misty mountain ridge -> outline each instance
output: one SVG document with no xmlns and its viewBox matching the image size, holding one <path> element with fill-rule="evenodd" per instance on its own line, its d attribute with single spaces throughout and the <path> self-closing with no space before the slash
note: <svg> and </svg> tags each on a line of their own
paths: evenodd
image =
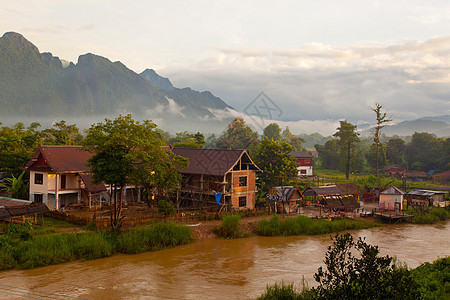
<svg viewBox="0 0 450 300">
<path fill-rule="evenodd" d="M 449 115 L 441 115 L 443 116 L 429 117 L 424 117 L 419 119 L 399 122 L 398 124 L 392 125 L 386 125 L 382 130 L 382 134 L 389 137 L 390 136 L 398 135 L 399 136 L 410 136 L 416 132 L 427 132 L 435 135 L 439 137 L 450 137 L 450 120 Z M 372 129 L 365 129 L 361 131 L 361 136 L 368 136 L 372 134 Z M 444 120 L 449 120 L 449 122 L 443 121 Z"/>
<path fill-rule="evenodd" d="M 103 116 L 116 116 L 120 113 L 132 113 L 135 118 L 171 123 L 185 121 L 196 122 L 200 119 L 205 120 L 214 120 L 217 116 L 212 112 L 222 110 L 226 113 L 235 110 L 219 98 L 214 96 L 209 92 L 198 92 L 188 88 L 180 89 L 173 87 L 169 79 L 159 76 L 154 70 L 148 69 L 140 74 L 135 73 L 119 61 L 112 62 L 106 58 L 91 53 L 80 55 L 76 64 L 63 61 L 50 53 L 40 53 L 38 48 L 18 33 L 7 32 L 0 39 L 0 104 L 2 108 L 0 116 L 3 120 L 10 118 L 22 121 L 26 118 L 53 118 L 60 119 L 76 116 L 84 118 Z M 222 128 L 226 126 L 227 120 L 215 121 L 213 125 Z"/>
</svg>

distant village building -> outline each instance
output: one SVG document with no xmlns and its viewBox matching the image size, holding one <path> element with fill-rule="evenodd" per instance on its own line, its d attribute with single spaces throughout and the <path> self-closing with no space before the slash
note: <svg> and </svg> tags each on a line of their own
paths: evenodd
<svg viewBox="0 0 450 300">
<path fill-rule="evenodd" d="M 277 186 L 279 187 L 274 187 L 270 189 L 266 195 L 266 202 L 269 207 L 273 206 L 276 212 L 284 212 L 288 213 L 297 212 L 300 206 L 303 199 L 303 196 L 299 188 L 291 186 Z"/>
<path fill-rule="evenodd" d="M 297 166 L 298 174 L 298 176 L 313 176 L 313 157 L 309 152 L 303 151 L 299 152 L 297 151 L 293 151 L 289 154 L 295 157 Z"/>
<path fill-rule="evenodd" d="M 256 173 L 261 171 L 258 167 L 252 160 L 246 150 L 197 149 L 193 148 L 173 148 L 172 151 L 176 154 L 189 159 L 189 166 L 179 172 L 184 175 L 178 197 L 181 206 L 220 207 L 223 209 L 252 209 L 255 207 L 256 177 Z"/>
<path fill-rule="evenodd" d="M 399 175 L 400 175 L 406 171 L 404 168 L 398 165 L 394 164 L 390 165 L 389 165 L 383 168 L 383 171 L 386 176 Z"/>
<path fill-rule="evenodd" d="M 383 210 L 400 211 L 403 209 L 403 196 L 405 193 L 399 189 L 393 186 L 392 186 L 387 189 L 380 192 L 379 208 Z"/>
<path fill-rule="evenodd" d="M 310 202 L 315 202 L 317 203 L 326 209 L 350 211 L 352 211 L 360 207 L 358 200 L 359 190 L 355 183 L 344 183 L 342 184 L 338 184 L 322 186 L 316 186 L 308 187 L 303 193 L 303 197 L 308 196 L 314 199 Z"/>
<path fill-rule="evenodd" d="M 445 196 L 446 192 L 439 191 L 425 190 L 414 190 L 407 193 L 408 199 L 408 204 L 412 205 L 432 207 L 445 207 L 450 206 L 450 202 L 445 200 Z"/>
</svg>

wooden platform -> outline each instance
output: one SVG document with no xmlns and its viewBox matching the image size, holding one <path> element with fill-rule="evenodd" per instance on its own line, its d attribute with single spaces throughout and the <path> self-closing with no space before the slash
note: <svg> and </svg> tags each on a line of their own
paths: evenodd
<svg viewBox="0 0 450 300">
<path fill-rule="evenodd" d="M 378 217 L 384 221 L 388 221 L 388 223 L 396 223 L 405 221 L 407 222 L 411 222 L 414 216 L 412 215 L 406 214 L 402 212 L 388 211 L 374 211 L 373 214 L 374 217 Z"/>
</svg>

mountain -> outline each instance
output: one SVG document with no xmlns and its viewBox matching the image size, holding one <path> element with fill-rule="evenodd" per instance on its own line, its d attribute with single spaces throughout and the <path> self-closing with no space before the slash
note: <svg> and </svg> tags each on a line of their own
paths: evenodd
<svg viewBox="0 0 450 300">
<path fill-rule="evenodd" d="M 389 137 L 390 136 L 398 135 L 399 136 L 410 136 L 416 132 L 426 132 L 434 134 L 439 137 L 450 137 L 450 124 L 444 121 L 434 121 L 437 120 L 444 120 L 449 119 L 445 116 L 440 116 L 436 117 L 427 117 L 414 120 L 406 121 L 401 122 L 395 125 L 388 125 L 382 129 L 382 134 Z M 361 134 L 364 136 L 368 136 L 372 134 L 369 128 L 368 130 L 363 130 Z M 436 120 L 431 120 L 428 118 L 433 118 Z"/>
<path fill-rule="evenodd" d="M 170 91 L 174 89 L 173 85 L 172 84 L 168 78 L 163 77 L 159 75 L 152 69 L 146 69 L 145 71 L 139 74 L 142 77 L 161 89 L 168 91 Z"/>
<path fill-rule="evenodd" d="M 200 119 L 213 120 L 217 116 L 212 111 L 222 110 L 226 112 L 233 109 L 222 100 L 208 92 L 197 92 L 189 88 L 179 89 L 173 87 L 169 79 L 159 76 L 154 70 L 148 69 L 139 75 L 120 62 L 112 62 L 106 58 L 89 53 L 79 56 L 77 64 L 64 62 L 50 53 L 40 53 L 38 48 L 18 33 L 7 32 L 0 39 L 0 106 L 1 104 L 0 117 L 3 121 L 8 118 L 18 120 L 42 118 L 63 119 L 69 117 L 78 116 L 88 120 L 94 117 L 114 117 L 121 113 L 132 113 L 136 119 L 155 119 L 169 124 L 176 119 L 181 124 L 183 120 L 196 122 Z M 216 126 L 225 127 L 226 119 Z"/>
</svg>

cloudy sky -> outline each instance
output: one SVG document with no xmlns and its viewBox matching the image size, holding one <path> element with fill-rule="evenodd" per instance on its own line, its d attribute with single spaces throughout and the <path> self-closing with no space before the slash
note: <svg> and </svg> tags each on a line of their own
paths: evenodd
<svg viewBox="0 0 450 300">
<path fill-rule="evenodd" d="M 345 0 L 289 1 L 186 1 L 48 0 L 4 1 L 0 8 L 0 35 L 9 31 L 19 32 L 38 47 L 41 52 L 49 52 L 63 59 L 76 62 L 79 55 L 89 52 L 106 57 L 113 61 L 119 60 L 131 69 L 139 73 L 148 68 L 153 68 L 161 75 L 169 78 L 176 87 L 191 87 L 199 91 L 208 90 L 242 112 L 263 91 L 281 110 L 274 118 L 293 128 L 310 132 L 336 129 L 336 120 L 345 119 L 355 123 L 373 123 L 374 116 L 369 107 L 379 102 L 396 121 L 446 114 L 450 114 L 450 1 L 416 1 L 412 0 L 378 1 Z"/>
</svg>

